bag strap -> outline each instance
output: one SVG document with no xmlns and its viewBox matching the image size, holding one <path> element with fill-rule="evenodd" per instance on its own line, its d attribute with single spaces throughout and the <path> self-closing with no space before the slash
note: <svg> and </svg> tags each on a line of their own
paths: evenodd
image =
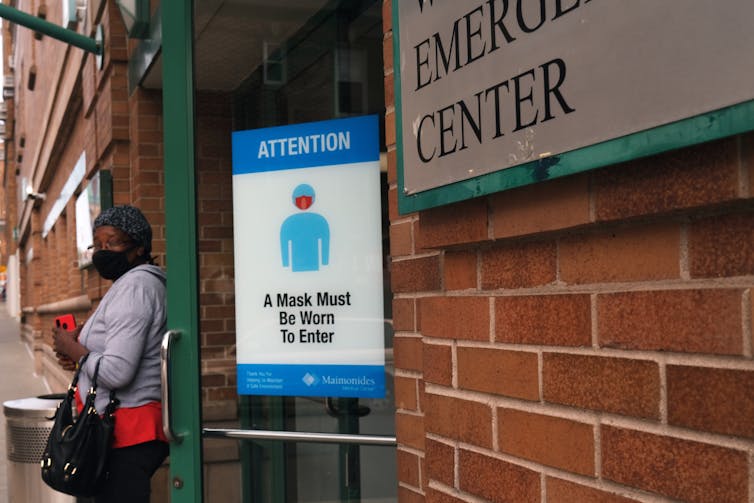
<svg viewBox="0 0 754 503">
<path fill-rule="evenodd" d="M 111 390 L 108 404 L 105 409 L 104 415 L 109 416 L 115 411 L 120 402 L 116 397 L 115 390 Z M 92 393 L 96 396 L 97 383 L 99 368 L 101 362 L 101 358 L 97 360 L 97 361 L 92 379 L 91 390 L 88 391 L 88 394 Z M 79 369 L 74 377 L 74 381 L 77 381 L 80 368 Z M 89 354 L 88 354 L 82 359 L 81 366 L 82 366 Z"/>
<path fill-rule="evenodd" d="M 88 353 L 83 356 L 79 362 L 68 390 L 70 394 L 76 389 L 80 374 L 81 370 L 89 355 Z"/>
</svg>

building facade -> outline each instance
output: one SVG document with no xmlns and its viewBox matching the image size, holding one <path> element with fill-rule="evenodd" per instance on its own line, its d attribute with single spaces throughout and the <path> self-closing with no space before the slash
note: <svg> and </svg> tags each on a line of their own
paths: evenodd
<svg viewBox="0 0 754 503">
<path fill-rule="evenodd" d="M 156 260 L 168 270 L 171 310 L 186 302 L 197 326 L 169 319 L 172 329 L 181 330 L 176 355 L 189 345 L 197 358 L 173 381 L 200 383 L 177 392 L 198 398 L 200 411 L 175 414 L 206 429 L 271 430 L 396 437 L 384 445 L 233 439 L 193 430 L 171 447 L 170 462 L 155 479 L 153 501 L 460 501 L 563 502 L 754 502 L 754 299 L 754 132 L 743 132 L 592 169 L 408 211 L 399 207 L 405 171 L 400 137 L 413 124 L 400 118 L 400 55 L 395 1 L 215 2 L 188 7 L 151 2 L 144 38 L 130 37 L 116 1 L 85 1 L 73 15 L 64 2 L 16 1 L 10 6 L 95 39 L 101 25 L 104 51 L 101 57 L 14 23 L 3 22 L 5 123 L 5 234 L 9 308 L 22 322 L 24 340 L 33 350 L 36 370 L 59 392 L 71 377 L 57 367 L 50 345 L 53 317 L 70 311 L 82 323 L 109 287 L 86 262 L 86 238 L 76 233 L 86 216 L 110 203 L 139 206 L 153 225 Z M 379 115 L 382 225 L 386 395 L 380 399 L 238 395 L 236 313 L 237 263 L 234 247 L 234 223 L 260 216 L 234 214 L 232 133 L 239 131 L 366 115 Z M 184 13 L 193 27 L 192 80 L 176 73 L 175 31 L 184 21 Z M 174 134 L 188 122 L 193 133 L 182 141 L 191 155 L 184 171 L 172 171 Z M 189 121 L 171 111 L 172 100 L 182 91 L 174 80 L 190 80 Z M 172 190 L 195 202 L 195 212 L 182 210 Z M 195 302 L 182 300 L 195 290 Z"/>
</svg>

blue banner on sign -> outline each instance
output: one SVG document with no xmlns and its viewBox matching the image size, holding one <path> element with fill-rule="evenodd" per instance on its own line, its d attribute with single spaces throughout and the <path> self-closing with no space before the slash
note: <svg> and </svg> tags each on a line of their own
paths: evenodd
<svg viewBox="0 0 754 503">
<path fill-rule="evenodd" d="M 233 132 L 232 137 L 232 169 L 233 175 L 364 162 L 379 160 L 379 135 L 377 114 L 359 117 Z"/>
<path fill-rule="evenodd" d="M 277 364 L 238 364 L 237 369 L 237 386 L 239 394 L 286 396 L 315 396 L 381 398 L 385 397 L 385 367 L 380 365 L 299 365 Z"/>
</svg>

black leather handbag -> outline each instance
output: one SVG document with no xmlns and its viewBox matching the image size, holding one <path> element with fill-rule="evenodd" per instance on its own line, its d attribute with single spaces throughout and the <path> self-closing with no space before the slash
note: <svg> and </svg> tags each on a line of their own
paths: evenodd
<svg viewBox="0 0 754 503">
<path fill-rule="evenodd" d="M 114 412 L 118 404 L 113 391 L 110 395 L 110 400 L 103 414 L 99 415 L 95 408 L 95 402 L 99 364 L 98 360 L 92 380 L 92 387 L 88 390 L 81 414 L 74 416 L 75 394 L 81 367 L 77 369 L 66 395 L 59 405 L 54 416 L 54 422 L 41 461 L 41 473 L 43 481 L 55 490 L 78 497 L 93 497 L 100 489 L 107 476 L 107 463 L 112 441 L 114 426 Z"/>
</svg>

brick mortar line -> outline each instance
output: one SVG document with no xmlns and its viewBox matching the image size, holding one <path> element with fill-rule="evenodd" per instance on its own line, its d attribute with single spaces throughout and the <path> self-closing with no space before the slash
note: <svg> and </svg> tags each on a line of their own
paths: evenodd
<svg viewBox="0 0 754 503">
<path fill-rule="evenodd" d="M 598 298 L 596 293 L 592 293 L 590 296 L 590 331 L 591 338 L 592 348 L 595 349 L 599 348 L 599 328 L 598 303 Z"/>
<path fill-rule="evenodd" d="M 457 344 L 456 340 L 451 342 L 450 346 L 451 354 L 451 384 L 454 389 L 458 389 L 459 384 L 458 381 L 458 376 L 459 372 L 458 367 Z"/>
<path fill-rule="evenodd" d="M 420 332 L 416 331 L 395 331 L 394 333 L 394 337 L 412 338 L 423 339 L 425 338 Z"/>
<path fill-rule="evenodd" d="M 482 254 L 481 250 L 477 249 L 476 252 L 476 291 L 481 292 L 482 290 Z"/>
<path fill-rule="evenodd" d="M 544 356 L 542 350 L 537 353 L 537 358 L 538 390 L 538 401 L 541 403 L 545 403 L 544 396 Z"/>
<path fill-rule="evenodd" d="M 479 498 L 470 493 L 461 490 L 456 487 L 450 487 L 437 480 L 431 479 L 428 483 L 428 487 L 429 487 L 441 493 L 452 497 L 456 500 L 459 496 L 463 497 L 463 501 L 470 503 L 487 503 L 489 500 Z M 453 482 L 458 486 L 458 481 Z"/>
<path fill-rule="evenodd" d="M 660 422 L 665 425 L 668 425 L 669 411 L 668 413 L 669 406 L 667 384 L 667 370 L 668 360 L 661 355 L 658 361 L 659 367 L 660 391 L 659 410 Z"/>
<path fill-rule="evenodd" d="M 459 295 L 442 295 L 446 296 L 494 296 L 499 297 L 568 294 L 593 294 L 663 291 L 688 290 L 703 289 L 713 289 L 750 288 L 754 279 L 754 275 L 729 278 L 709 278 L 685 280 L 664 280 L 648 282 L 630 282 L 598 283 L 571 285 L 552 284 L 541 287 L 515 288 L 504 288 L 474 291 L 470 290 L 464 291 L 459 290 Z"/>
<path fill-rule="evenodd" d="M 486 393 L 464 390 L 456 390 L 435 384 L 428 383 L 425 392 L 452 398 L 474 402 L 492 407 L 500 407 L 509 408 L 519 411 L 565 419 L 600 427 L 604 425 L 629 429 L 640 432 L 729 448 L 750 453 L 754 448 L 754 440 L 748 440 L 711 432 L 692 430 L 678 426 L 663 424 L 656 420 L 638 418 L 602 411 L 579 409 L 551 402 L 541 403 L 508 397 L 496 396 L 492 397 Z"/>
<path fill-rule="evenodd" d="M 742 298 L 742 335 L 743 339 L 742 344 L 742 353 L 746 356 L 750 358 L 752 357 L 752 325 L 754 325 L 754 320 L 753 320 L 751 296 L 752 294 L 751 289 L 744 291 Z M 754 499 L 754 494 L 751 495 Z"/>
<path fill-rule="evenodd" d="M 740 451 L 747 453 L 751 453 L 754 448 L 754 440 L 748 440 L 741 438 L 736 438 L 722 434 L 689 429 L 678 426 L 668 425 L 656 423 L 653 424 L 633 418 L 610 415 L 605 415 L 604 425 L 627 429 L 660 436 L 683 440 Z"/>
<path fill-rule="evenodd" d="M 411 333 L 420 333 L 419 319 L 418 318 L 419 314 L 418 309 L 419 309 L 418 302 L 416 296 L 410 300 L 412 300 L 412 325 L 414 329 Z"/>
<path fill-rule="evenodd" d="M 460 455 L 459 442 L 454 440 L 453 444 L 453 465 L 454 463 L 453 472 L 453 478 L 455 487 L 460 491 Z"/>
<path fill-rule="evenodd" d="M 597 417 L 597 421 L 593 427 L 594 455 L 594 461 L 595 477 L 600 480 L 602 479 L 602 456 L 601 433 L 602 416 L 600 413 Z"/>
<path fill-rule="evenodd" d="M 508 454 L 499 452 L 495 452 L 470 444 L 459 442 L 459 448 L 478 454 L 490 457 L 546 476 L 564 480 L 595 489 L 625 496 L 646 503 L 668 503 L 677 502 L 677 500 L 642 491 L 641 489 L 619 484 L 608 479 L 602 479 L 597 476 L 591 477 L 578 474 Z M 438 481 L 437 484 L 447 488 Z"/>
<path fill-rule="evenodd" d="M 635 350 L 624 350 L 612 348 L 601 348 L 562 346 L 531 346 L 509 343 L 489 343 L 480 341 L 464 340 L 457 340 L 459 348 L 473 348 L 502 350 L 526 353 L 553 353 L 582 356 L 606 357 L 642 361 L 651 361 L 659 364 L 693 366 L 699 367 L 736 370 L 754 370 L 754 361 L 744 360 L 740 356 L 732 355 L 720 355 L 681 353 L 671 353 L 663 351 Z M 448 343 L 455 340 L 425 336 L 421 338 L 435 344 Z"/>
<path fill-rule="evenodd" d="M 468 297 L 522 297 L 556 295 L 597 294 L 674 291 L 699 290 L 749 289 L 754 281 L 754 276 L 740 276 L 726 282 L 718 280 L 699 280 L 681 281 L 670 283 L 648 283 L 644 284 L 626 283 L 605 284 L 604 286 L 584 285 L 565 286 L 555 285 L 550 287 L 540 288 L 503 289 L 487 290 L 458 290 L 444 291 L 438 290 L 411 292 L 393 292 L 394 299 L 439 297 L 457 298 Z M 414 258 L 423 258 L 436 255 L 423 255 L 405 256 L 392 262 L 399 262 L 408 261 Z"/>
<path fill-rule="evenodd" d="M 419 487 L 413 486 L 405 482 L 399 480 L 398 485 L 400 489 L 400 487 L 411 490 L 411 492 L 424 496 L 425 492 Z"/>
<path fill-rule="evenodd" d="M 406 215 L 408 216 L 402 216 L 394 220 L 390 220 L 390 227 L 394 226 L 395 225 L 399 225 L 411 222 L 416 218 L 411 215 Z"/>
<path fill-rule="evenodd" d="M 403 409 L 397 408 L 395 413 L 401 413 L 408 416 L 421 417 L 425 416 L 424 412 L 407 409 Z"/>
<path fill-rule="evenodd" d="M 433 252 L 417 253 L 413 255 L 407 256 L 401 256 L 397 257 L 393 256 L 391 258 L 393 263 L 409 261 L 416 259 L 431 257 L 440 256 L 442 255 L 442 251 L 435 251 Z"/>
<path fill-rule="evenodd" d="M 685 222 L 680 225 L 679 248 L 679 271 L 681 279 L 685 281 L 691 281 L 689 246 L 689 222 Z"/>
<path fill-rule="evenodd" d="M 422 379 L 423 377 L 423 373 L 419 371 L 407 370 L 408 369 L 395 368 L 395 377 Z"/>
<path fill-rule="evenodd" d="M 491 344 L 495 342 L 496 330 L 495 299 L 494 297 L 489 297 L 488 305 L 489 307 L 489 331 L 488 340 Z"/>
<path fill-rule="evenodd" d="M 496 452 L 500 451 L 500 446 L 498 440 L 499 430 L 498 426 L 499 420 L 497 407 L 493 407 L 491 411 L 491 419 L 492 423 L 491 427 L 492 441 L 492 450 Z"/>
<path fill-rule="evenodd" d="M 397 448 L 398 451 L 402 451 L 410 454 L 415 455 L 420 458 L 425 458 L 425 452 L 423 451 L 407 445 L 399 445 Z"/>
</svg>

